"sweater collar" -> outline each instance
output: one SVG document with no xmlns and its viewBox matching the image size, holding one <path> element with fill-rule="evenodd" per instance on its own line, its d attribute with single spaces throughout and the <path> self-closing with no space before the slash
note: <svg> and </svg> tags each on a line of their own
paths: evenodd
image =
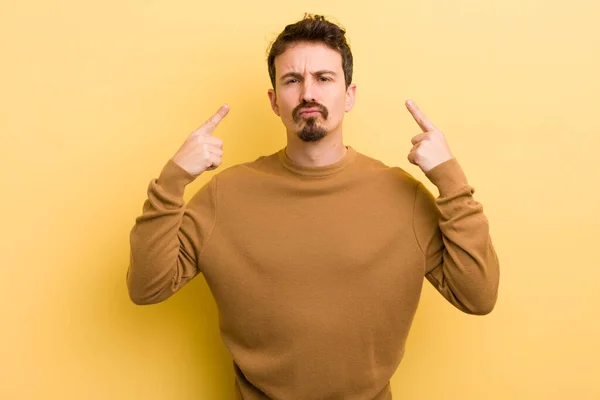
<svg viewBox="0 0 600 400">
<path fill-rule="evenodd" d="M 277 154 L 280 161 L 285 168 L 299 175 L 315 177 L 321 177 L 331 175 L 339 172 L 346 168 L 356 157 L 356 150 L 350 146 L 346 146 L 347 151 L 343 158 L 332 164 L 321 166 L 303 166 L 298 164 L 288 157 L 286 151 L 287 147 L 280 150 Z"/>
</svg>

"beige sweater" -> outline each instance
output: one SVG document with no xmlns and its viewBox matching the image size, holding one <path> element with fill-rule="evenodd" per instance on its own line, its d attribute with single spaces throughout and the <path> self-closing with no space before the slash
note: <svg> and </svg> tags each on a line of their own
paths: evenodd
<svg viewBox="0 0 600 400">
<path fill-rule="evenodd" d="M 350 148 L 338 163 L 322 167 L 302 167 L 287 157 L 285 150 L 221 171 L 202 187 L 186 205 L 183 200 L 184 189 L 194 178 L 169 159 L 158 178 L 149 183 L 148 198 L 130 234 L 131 262 L 127 275 L 130 298 L 138 305 L 162 302 L 202 272 L 218 305 L 222 338 L 234 361 L 237 398 L 249 399 L 313 400 L 318 399 L 370 400 L 391 399 L 389 381 L 403 357 L 405 342 L 418 304 L 424 277 L 454 306 L 469 314 L 489 314 L 497 299 L 499 265 L 483 210 L 456 159 L 449 160 L 425 174 L 441 191 L 437 200 L 420 182 L 398 167 L 389 167 Z"/>
</svg>

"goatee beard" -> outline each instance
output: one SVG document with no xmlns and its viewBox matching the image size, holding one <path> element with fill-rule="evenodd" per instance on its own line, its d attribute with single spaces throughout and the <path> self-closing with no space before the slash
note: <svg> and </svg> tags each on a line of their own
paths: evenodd
<svg viewBox="0 0 600 400">
<path fill-rule="evenodd" d="M 318 125 L 315 118 L 308 118 L 305 122 L 304 126 L 297 134 L 298 138 L 305 142 L 315 142 L 320 140 L 325 137 L 327 133 L 326 129 Z"/>
<path fill-rule="evenodd" d="M 297 133 L 298 138 L 305 142 L 315 142 L 320 140 L 327 135 L 327 130 L 316 122 L 318 117 L 309 117 L 303 121 L 305 126 Z M 292 114 L 293 120 L 297 123 L 301 123 L 303 117 L 299 114 L 304 110 L 313 109 L 317 109 L 320 113 L 324 121 L 327 121 L 329 113 L 326 107 L 314 101 L 308 101 L 300 104 L 293 110 Z"/>
</svg>

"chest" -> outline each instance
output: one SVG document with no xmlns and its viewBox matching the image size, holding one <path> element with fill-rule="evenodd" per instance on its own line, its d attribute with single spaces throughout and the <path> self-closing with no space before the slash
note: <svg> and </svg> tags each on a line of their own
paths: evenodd
<svg viewBox="0 0 600 400">
<path fill-rule="evenodd" d="M 262 196 L 260 190 L 241 196 L 247 201 L 222 201 L 219 207 L 217 224 L 202 259 L 204 274 L 223 315 L 235 315 L 235 323 L 240 324 L 261 321 L 261 326 L 289 324 L 281 330 L 293 332 L 296 326 L 304 326 L 305 319 L 321 316 L 326 319 L 317 326 L 327 326 L 333 322 L 332 315 L 350 322 L 360 309 L 382 310 L 401 303 L 419 294 L 423 278 L 423 259 L 415 241 L 412 220 L 412 202 L 393 194 L 375 193 L 367 186 L 345 193 L 300 192 L 296 195 Z"/>
</svg>

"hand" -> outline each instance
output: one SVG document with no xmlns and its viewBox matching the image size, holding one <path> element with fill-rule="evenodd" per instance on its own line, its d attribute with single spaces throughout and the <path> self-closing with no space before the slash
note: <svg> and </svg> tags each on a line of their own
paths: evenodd
<svg viewBox="0 0 600 400">
<path fill-rule="evenodd" d="M 427 172 L 437 166 L 446 161 L 450 160 L 453 156 L 447 143 L 444 134 L 440 131 L 430 122 L 412 100 L 408 100 L 405 105 L 417 123 L 421 128 L 423 132 L 413 137 L 411 141 L 413 146 L 408 155 L 408 161 L 420 167 L 423 172 Z"/>
<path fill-rule="evenodd" d="M 229 105 L 223 105 L 219 110 L 200 127 L 191 133 L 172 159 L 173 161 L 192 175 L 196 177 L 208 170 L 214 170 L 219 167 L 222 161 L 223 149 L 223 140 L 210 135 L 221 121 L 229 113 Z"/>
</svg>

